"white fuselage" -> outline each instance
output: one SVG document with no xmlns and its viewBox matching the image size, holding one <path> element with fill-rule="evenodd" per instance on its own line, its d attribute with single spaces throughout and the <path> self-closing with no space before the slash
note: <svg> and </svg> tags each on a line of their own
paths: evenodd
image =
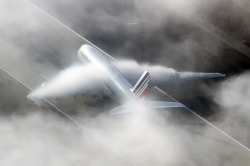
<svg viewBox="0 0 250 166">
<path fill-rule="evenodd" d="M 137 99 L 135 95 L 131 92 L 132 86 L 124 77 L 116 67 L 111 63 L 95 48 L 89 45 L 84 45 L 79 49 L 78 54 L 78 55 L 81 61 L 93 64 L 94 65 L 102 72 L 110 78 L 111 82 L 109 85 L 107 85 L 116 96 L 122 97 L 126 99 L 133 99 L 131 100 Z"/>
</svg>

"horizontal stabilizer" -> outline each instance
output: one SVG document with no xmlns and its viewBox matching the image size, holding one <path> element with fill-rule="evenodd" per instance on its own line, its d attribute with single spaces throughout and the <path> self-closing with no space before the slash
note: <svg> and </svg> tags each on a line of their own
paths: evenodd
<svg viewBox="0 0 250 166">
<path fill-rule="evenodd" d="M 185 107 L 184 105 L 178 102 L 173 102 L 157 101 L 145 101 L 138 103 L 141 104 L 148 110 L 149 109 L 154 109 L 171 108 L 176 108 Z M 109 113 L 111 116 L 119 114 L 134 112 L 142 111 L 144 110 L 140 110 L 133 104 L 129 103 L 117 107 L 109 111 Z"/>
</svg>

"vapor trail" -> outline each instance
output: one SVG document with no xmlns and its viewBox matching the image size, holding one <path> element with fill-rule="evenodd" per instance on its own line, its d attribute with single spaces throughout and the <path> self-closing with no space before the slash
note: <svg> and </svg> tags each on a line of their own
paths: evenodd
<svg viewBox="0 0 250 166">
<path fill-rule="evenodd" d="M 103 139 L 99 137 L 94 134 L 81 124 L 72 117 L 53 104 L 46 99 L 44 97 L 43 100 L 54 108 L 60 113 L 69 119 L 79 127 L 85 131 L 88 134 L 98 141 L 108 149 L 114 153 L 123 160 L 129 163 L 130 165 L 135 166 L 135 164 L 130 161 L 126 158 L 120 154 L 109 145 L 103 141 Z M 32 88 L 31 88 L 25 83 L 16 76 L 14 75 L 6 69 L 4 67 L 0 66 L 1 71 L 2 70 L 10 76 L 20 83 L 25 87 L 30 90 L 32 90 Z"/>
</svg>

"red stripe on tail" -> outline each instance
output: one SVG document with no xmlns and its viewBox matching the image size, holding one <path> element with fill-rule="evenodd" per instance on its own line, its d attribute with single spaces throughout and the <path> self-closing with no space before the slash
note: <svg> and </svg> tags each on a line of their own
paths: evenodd
<svg viewBox="0 0 250 166">
<path fill-rule="evenodd" d="M 147 89 L 148 88 L 145 88 L 141 95 L 140 94 L 139 98 L 143 98 L 145 96 Z"/>
</svg>

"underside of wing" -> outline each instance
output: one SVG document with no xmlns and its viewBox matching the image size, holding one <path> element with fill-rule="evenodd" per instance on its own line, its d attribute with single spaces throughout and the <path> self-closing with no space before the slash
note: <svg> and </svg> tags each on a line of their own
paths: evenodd
<svg viewBox="0 0 250 166">
<path fill-rule="evenodd" d="M 191 80 L 202 79 L 215 78 L 220 77 L 224 77 L 225 75 L 218 73 L 206 73 L 186 72 L 178 72 L 175 70 L 171 68 L 163 67 L 165 66 L 156 65 L 138 64 L 137 62 L 133 61 L 122 61 L 115 63 L 115 65 L 120 71 L 124 76 L 132 85 L 135 84 L 140 77 L 142 73 L 146 70 L 147 71 L 152 75 L 148 84 L 149 87 L 156 86 L 166 85 L 167 84 L 180 83 L 184 81 Z"/>
<path fill-rule="evenodd" d="M 179 79 L 184 81 L 187 80 L 205 79 L 214 78 L 223 77 L 226 75 L 219 73 L 203 73 L 187 72 L 177 72 Z"/>
<path fill-rule="evenodd" d="M 79 95 L 109 95 L 110 91 L 106 86 L 107 81 L 108 82 L 107 78 L 103 76 L 100 72 L 96 72 L 96 68 L 92 65 L 81 65 L 77 66 L 74 66 L 67 69 L 58 74 L 55 78 L 39 87 L 30 93 L 27 97 L 30 100 L 37 100 L 45 98 L 60 98 Z"/>
</svg>

